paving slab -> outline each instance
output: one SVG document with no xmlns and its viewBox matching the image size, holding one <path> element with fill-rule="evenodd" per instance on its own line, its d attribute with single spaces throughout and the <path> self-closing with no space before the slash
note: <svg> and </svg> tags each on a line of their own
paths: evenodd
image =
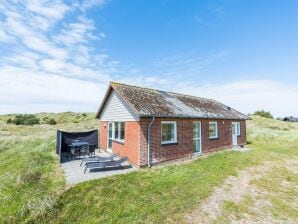
<svg viewBox="0 0 298 224">
<path fill-rule="evenodd" d="M 97 169 L 91 170 L 87 170 L 85 174 L 84 173 L 85 166 L 84 162 L 80 167 L 80 165 L 82 161 L 82 157 L 81 159 L 77 159 L 73 160 L 65 161 L 61 163 L 61 166 L 64 172 L 65 178 L 68 185 L 74 185 L 78 183 L 94 179 L 97 179 L 115 175 L 127 173 L 137 170 L 138 168 L 132 166 L 127 162 L 123 163 L 124 168 L 122 169 L 116 169 L 96 170 Z M 110 153 L 104 152 L 96 152 L 96 156 L 105 157 L 107 157 L 111 155 Z M 120 157 L 118 158 L 116 157 L 115 159 L 120 159 Z"/>
</svg>

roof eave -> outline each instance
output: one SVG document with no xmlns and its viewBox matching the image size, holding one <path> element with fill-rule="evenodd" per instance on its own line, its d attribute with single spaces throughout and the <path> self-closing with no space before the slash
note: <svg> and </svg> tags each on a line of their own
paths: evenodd
<svg viewBox="0 0 298 224">
<path fill-rule="evenodd" d="M 244 118 L 236 117 L 218 117 L 206 116 L 202 116 L 180 115 L 172 115 L 154 114 L 142 114 L 138 116 L 141 118 L 155 117 L 164 118 L 187 118 L 204 119 L 217 119 L 234 120 L 251 120 L 251 118 L 249 117 Z"/>
<path fill-rule="evenodd" d="M 96 119 L 99 119 L 101 113 L 104 107 L 104 105 L 105 105 L 109 95 L 110 95 L 110 93 L 112 89 L 111 83 L 106 91 L 105 95 L 98 110 L 96 114 Z"/>
</svg>

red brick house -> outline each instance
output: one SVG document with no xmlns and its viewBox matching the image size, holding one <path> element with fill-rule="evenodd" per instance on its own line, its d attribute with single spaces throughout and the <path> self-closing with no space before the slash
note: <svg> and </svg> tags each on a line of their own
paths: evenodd
<svg viewBox="0 0 298 224">
<path fill-rule="evenodd" d="M 198 97 L 156 90 L 112 82 L 109 86 L 102 103 L 97 113 L 97 117 L 100 121 L 100 126 L 99 135 L 101 149 L 128 157 L 130 162 L 138 166 L 151 165 L 159 162 L 181 158 L 232 147 L 242 145 L 246 143 L 246 124 L 247 116 L 217 101 Z"/>
</svg>

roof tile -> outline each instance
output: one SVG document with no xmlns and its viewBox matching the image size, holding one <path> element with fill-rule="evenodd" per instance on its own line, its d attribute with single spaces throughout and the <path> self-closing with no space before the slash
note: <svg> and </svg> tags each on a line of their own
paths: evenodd
<svg viewBox="0 0 298 224">
<path fill-rule="evenodd" d="M 209 99 L 176 93 L 163 91 L 135 86 L 119 83 L 112 82 L 111 87 L 137 112 L 138 116 L 142 117 L 146 116 L 169 117 L 194 117 L 199 118 L 232 119 L 249 119 L 249 117 L 217 101 Z"/>
</svg>

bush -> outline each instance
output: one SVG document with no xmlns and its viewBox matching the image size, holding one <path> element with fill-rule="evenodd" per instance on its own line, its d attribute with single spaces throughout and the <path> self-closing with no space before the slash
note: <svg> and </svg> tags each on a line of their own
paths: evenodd
<svg viewBox="0 0 298 224">
<path fill-rule="evenodd" d="M 10 118 L 5 122 L 9 124 L 12 123 L 12 119 Z"/>
<path fill-rule="evenodd" d="M 267 118 L 272 119 L 274 118 L 272 114 L 271 116 L 271 113 L 269 111 L 267 112 L 263 110 L 258 111 L 254 112 L 253 116 L 254 115 L 256 115 Z"/>
<path fill-rule="evenodd" d="M 12 121 L 11 119 L 11 123 L 13 123 L 17 125 L 30 125 L 39 124 L 39 119 L 35 116 L 37 115 L 31 114 L 26 114 L 22 115 L 16 115 L 16 116 Z"/>
<path fill-rule="evenodd" d="M 50 119 L 49 120 L 47 124 L 52 125 L 56 125 L 58 123 L 52 118 Z"/>
<path fill-rule="evenodd" d="M 56 125 L 57 123 L 53 118 L 45 117 L 43 119 L 43 123 L 46 124 L 52 125 Z"/>
</svg>

